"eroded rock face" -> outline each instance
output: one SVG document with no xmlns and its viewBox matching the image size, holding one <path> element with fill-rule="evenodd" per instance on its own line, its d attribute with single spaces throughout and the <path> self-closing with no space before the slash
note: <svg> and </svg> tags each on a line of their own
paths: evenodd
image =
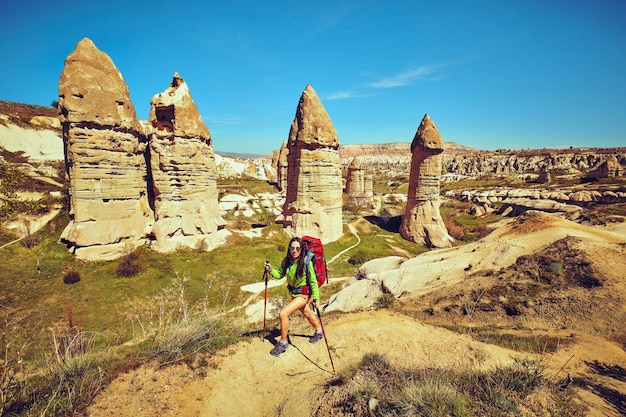
<svg viewBox="0 0 626 417">
<path fill-rule="evenodd" d="M 448 233 L 439 211 L 440 201 L 440 181 L 442 166 L 442 154 L 444 147 L 443 140 L 434 123 L 426 113 L 420 124 L 411 145 L 412 157 L 407 201 L 400 229 L 401 234 L 404 239 L 431 247 L 448 247 L 452 245 L 453 239 Z"/>
<path fill-rule="evenodd" d="M 609 178 L 620 177 L 624 175 L 624 169 L 615 155 L 609 155 L 606 160 L 599 164 L 593 169 L 588 173 L 587 178 L 592 178 L 596 179 L 603 178 Z"/>
<path fill-rule="evenodd" d="M 61 239 L 75 249 L 75 253 L 83 258 L 102 259 L 118 257 L 129 245 L 136 245 L 149 234 L 154 218 L 148 202 L 147 187 L 147 169 L 145 157 L 146 140 L 131 102 L 128 88 L 121 74 L 108 55 L 98 49 L 91 40 L 85 38 L 78 43 L 74 51 L 67 57 L 59 85 L 59 112 L 62 125 L 66 167 L 70 181 L 70 222 L 63 232 Z"/>
<path fill-rule="evenodd" d="M 342 236 L 342 187 L 341 164 L 338 151 L 339 144 L 338 136 L 329 116 L 313 88 L 308 84 L 300 99 L 290 131 L 288 141 L 286 198 L 282 216 L 276 221 L 284 224 L 291 234 L 300 236 L 307 235 L 317 236 L 324 242 L 331 242 Z"/>
<path fill-rule="evenodd" d="M 202 247 L 210 249 L 216 246 L 215 233 L 226 224 L 219 213 L 215 155 L 209 130 L 200 115 L 187 85 L 176 72 L 168 89 L 152 98 L 150 115 L 151 131 L 150 135 L 149 154 L 155 222 L 153 229 L 155 240 L 153 247 L 160 251 L 170 251 L 181 245 L 193 248 Z"/>
<path fill-rule="evenodd" d="M 153 249 L 166 252 L 181 246 L 210 250 L 223 243 L 226 233 L 217 232 L 226 224 L 219 213 L 215 157 L 210 132 L 201 117 L 184 80 L 176 73 L 167 91 L 154 96 L 151 102 L 150 123 L 137 120 L 126 84 L 111 59 L 85 37 L 68 57 L 59 83 L 59 108 L 63 131 L 66 164 L 70 180 L 71 220 L 61 237 L 82 259 L 114 259 L 151 239 Z"/>
<path fill-rule="evenodd" d="M 371 208 L 373 205 L 373 181 L 371 175 L 368 175 L 362 167 L 359 158 L 355 157 L 350 163 L 347 170 L 346 185 L 345 189 L 348 200 L 355 204 L 357 204 L 361 207 Z"/>
<path fill-rule="evenodd" d="M 287 141 L 284 141 L 278 153 L 276 164 L 277 182 L 277 187 L 281 192 L 286 188 L 287 180 L 287 173 L 288 161 L 287 156 L 288 154 Z"/>
</svg>

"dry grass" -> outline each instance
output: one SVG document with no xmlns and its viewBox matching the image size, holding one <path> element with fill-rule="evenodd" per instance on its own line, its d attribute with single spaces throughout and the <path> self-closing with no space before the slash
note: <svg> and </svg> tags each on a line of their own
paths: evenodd
<svg viewBox="0 0 626 417">
<path fill-rule="evenodd" d="M 471 416 L 498 417 L 505 415 L 526 415 L 531 409 L 535 416 L 547 413 L 551 415 L 584 416 L 588 410 L 572 388 L 563 388 L 563 381 L 551 381 L 543 376 L 543 365 L 532 360 L 518 359 L 509 366 L 500 366 L 487 371 L 478 371 L 467 369 L 452 370 L 427 368 L 417 369 L 400 369 L 392 365 L 380 354 L 366 354 L 359 363 L 345 370 L 325 387 L 325 392 L 318 400 L 319 407 L 313 415 L 320 416 L 328 415 L 341 416 L 394 416 L 467 417 Z M 535 401 L 540 395 L 542 402 Z"/>
</svg>

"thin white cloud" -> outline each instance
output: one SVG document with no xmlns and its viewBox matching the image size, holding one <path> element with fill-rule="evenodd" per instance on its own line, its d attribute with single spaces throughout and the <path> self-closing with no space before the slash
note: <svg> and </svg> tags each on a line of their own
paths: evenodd
<svg viewBox="0 0 626 417">
<path fill-rule="evenodd" d="M 326 100 L 338 100 L 355 98 L 359 98 L 368 97 L 372 95 L 359 92 L 351 91 L 341 91 L 339 92 L 331 93 L 324 96 L 323 99 Z"/>
<path fill-rule="evenodd" d="M 217 127 L 234 126 L 244 124 L 245 120 L 239 117 L 233 116 L 210 116 L 205 119 L 206 123 L 209 128 L 213 127 Z"/>
<path fill-rule="evenodd" d="M 315 18 L 313 20 L 317 26 L 307 32 L 304 36 L 307 37 L 315 36 L 319 34 L 339 27 L 354 11 L 355 5 L 345 5 L 335 4 L 332 8 L 320 7 L 314 13 Z M 313 9 L 317 9 L 316 5 Z"/>
<path fill-rule="evenodd" d="M 419 80 L 426 80 L 431 81 L 443 78 L 438 72 L 438 70 L 445 66 L 437 63 L 432 65 L 426 65 L 408 70 L 390 77 L 384 78 L 378 81 L 368 84 L 369 87 L 376 88 L 393 88 L 408 85 Z"/>
</svg>

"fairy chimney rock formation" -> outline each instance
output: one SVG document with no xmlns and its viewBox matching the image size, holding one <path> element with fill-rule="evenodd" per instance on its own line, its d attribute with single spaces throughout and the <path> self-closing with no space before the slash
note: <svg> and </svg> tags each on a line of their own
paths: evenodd
<svg viewBox="0 0 626 417">
<path fill-rule="evenodd" d="M 155 240 L 153 246 L 157 251 L 168 252 L 174 250 L 179 246 L 198 248 L 211 249 L 218 245 L 220 240 L 215 233 L 226 224 L 219 213 L 215 155 L 209 130 L 202 119 L 185 81 L 176 72 L 169 87 L 162 93 L 157 94 L 151 99 L 150 122 L 151 126 L 149 152 L 155 222 L 153 229 Z"/>
<path fill-rule="evenodd" d="M 444 147 L 443 140 L 433 121 L 426 114 L 420 123 L 411 145 L 412 158 L 410 172 L 409 186 L 405 210 L 400 229 L 400 233 L 404 239 L 431 247 L 445 248 L 451 246 L 454 240 L 448 233 L 440 214 L 440 180 L 442 168 L 442 154 Z"/>
<path fill-rule="evenodd" d="M 359 158 L 354 157 L 348 167 L 346 181 L 346 194 L 349 200 L 362 207 L 372 207 L 373 203 L 373 186 L 372 177 L 367 175 L 360 162 Z"/>
<path fill-rule="evenodd" d="M 288 141 L 286 198 L 282 215 L 277 221 L 285 226 L 291 234 L 299 236 L 308 235 L 317 236 L 325 243 L 337 240 L 342 234 L 342 186 L 341 163 L 338 150 L 339 146 L 338 136 L 329 116 L 313 88 L 307 85 L 299 101 L 294 119 L 291 125 Z"/>
<path fill-rule="evenodd" d="M 287 141 L 284 141 L 282 144 L 278 154 L 276 166 L 277 178 L 277 187 L 281 192 L 286 188 L 287 180 L 287 171 L 288 163 L 287 156 L 288 154 Z"/>
<path fill-rule="evenodd" d="M 69 245 L 78 257 L 86 259 L 111 259 L 119 256 L 131 246 L 137 246 L 148 234 L 153 222 L 153 215 L 149 206 L 146 186 L 147 170 L 144 153 L 146 141 L 131 101 L 128 88 L 121 74 L 109 56 L 97 48 L 91 40 L 84 38 L 68 56 L 59 83 L 59 117 L 62 124 L 66 167 L 70 181 L 70 222 L 61 235 L 61 240 Z"/>
<path fill-rule="evenodd" d="M 616 156 L 617 155 L 612 154 L 605 160 L 599 164 L 589 172 L 586 176 L 588 178 L 598 179 L 601 178 L 609 178 L 620 177 L 624 175 L 624 170 Z"/>
</svg>

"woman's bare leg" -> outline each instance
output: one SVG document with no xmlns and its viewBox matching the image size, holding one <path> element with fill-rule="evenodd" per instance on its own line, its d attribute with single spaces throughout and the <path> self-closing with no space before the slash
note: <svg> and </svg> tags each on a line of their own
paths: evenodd
<svg viewBox="0 0 626 417">
<path fill-rule="evenodd" d="M 307 304 L 307 297 L 294 297 L 289 304 L 286 305 L 281 311 L 279 315 L 280 322 L 281 328 L 281 341 L 286 343 L 289 327 L 289 316 L 297 310 L 302 310 Z"/>
<path fill-rule="evenodd" d="M 308 298 L 307 301 L 303 307 L 299 309 L 316 331 L 320 332 L 322 331 L 321 326 L 316 316 L 310 307 L 310 305 L 308 302 Z"/>
</svg>

